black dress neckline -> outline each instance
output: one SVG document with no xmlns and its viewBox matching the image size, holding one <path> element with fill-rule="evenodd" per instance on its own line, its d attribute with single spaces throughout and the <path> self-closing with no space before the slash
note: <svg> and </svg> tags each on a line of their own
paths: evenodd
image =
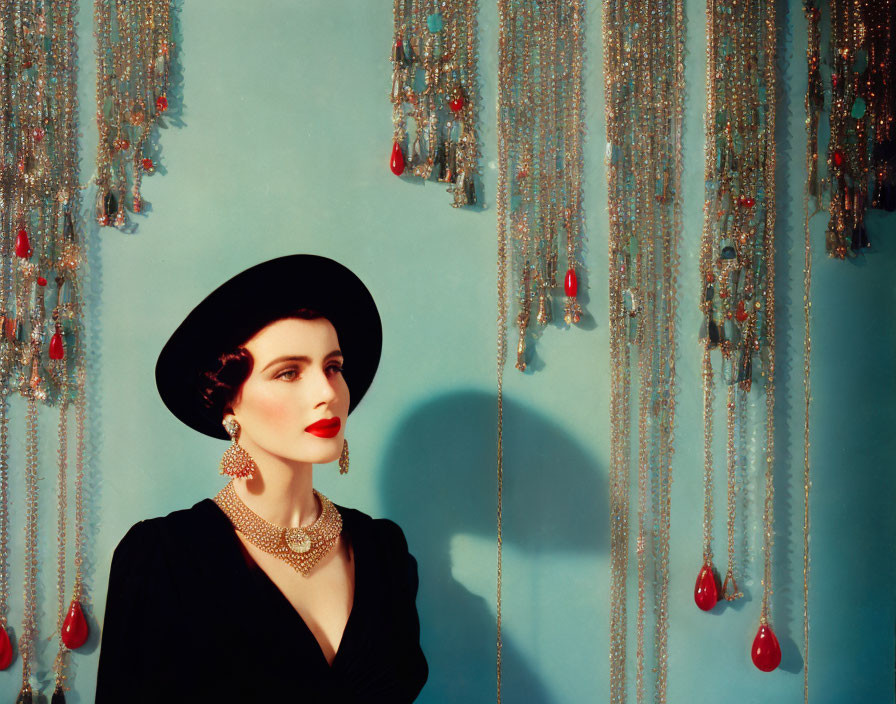
<svg viewBox="0 0 896 704">
<path fill-rule="evenodd" d="M 286 596 L 254 559 L 245 550 L 231 521 L 213 499 L 206 498 L 194 506 L 204 508 L 217 517 L 216 522 L 224 534 L 222 542 L 227 547 L 221 552 L 227 561 L 228 570 L 234 577 L 234 594 L 244 594 L 253 593 L 252 582 L 269 596 L 278 613 L 278 622 L 294 635 L 296 627 L 319 657 L 317 665 L 328 671 L 334 671 L 351 647 L 352 637 L 360 618 L 359 596 L 364 592 L 358 586 L 364 583 L 362 566 L 364 559 L 358 557 L 364 550 L 359 550 L 358 543 L 363 541 L 361 532 L 357 530 L 352 510 L 334 504 L 343 519 L 343 535 L 347 534 L 351 545 L 354 576 L 352 606 L 332 663 L 328 662 L 320 644 L 308 625 Z"/>
</svg>

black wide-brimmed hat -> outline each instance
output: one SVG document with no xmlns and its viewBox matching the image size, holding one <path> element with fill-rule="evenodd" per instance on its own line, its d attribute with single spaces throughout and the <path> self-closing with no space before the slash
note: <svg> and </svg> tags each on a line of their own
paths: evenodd
<svg viewBox="0 0 896 704">
<path fill-rule="evenodd" d="M 307 254 L 296 254 L 265 261 L 241 272 L 218 287 L 194 308 L 174 332 L 161 351 L 155 369 L 157 388 L 167 408 L 186 425 L 204 434 L 225 440 L 230 439 L 219 418 L 213 417 L 203 402 L 201 392 L 204 371 L 215 369 L 218 356 L 236 349 L 268 324 L 302 308 L 318 311 L 334 325 L 345 361 L 344 377 L 350 392 L 350 413 L 357 405 L 371 384 L 378 366 L 382 345 L 381 320 L 371 294 L 359 278 L 346 267 L 326 257 Z"/>
</svg>

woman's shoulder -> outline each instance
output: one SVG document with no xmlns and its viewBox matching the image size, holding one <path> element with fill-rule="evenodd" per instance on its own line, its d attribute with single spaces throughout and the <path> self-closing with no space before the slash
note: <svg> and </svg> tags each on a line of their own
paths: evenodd
<svg viewBox="0 0 896 704">
<path fill-rule="evenodd" d="M 132 525 L 121 539 L 115 550 L 115 555 L 122 555 L 134 553 L 145 553 L 155 548 L 166 552 L 174 546 L 186 547 L 198 540 L 202 540 L 204 534 L 215 525 L 215 511 L 219 512 L 212 499 L 205 499 L 188 508 L 175 510 L 163 516 L 147 518 L 139 521 Z"/>
<path fill-rule="evenodd" d="M 407 552 L 407 543 L 404 533 L 399 525 L 393 520 L 386 518 L 375 518 L 357 509 L 336 505 L 338 510 L 349 530 L 360 530 L 369 535 L 378 543 L 384 543 L 393 548 L 400 548 Z"/>
</svg>

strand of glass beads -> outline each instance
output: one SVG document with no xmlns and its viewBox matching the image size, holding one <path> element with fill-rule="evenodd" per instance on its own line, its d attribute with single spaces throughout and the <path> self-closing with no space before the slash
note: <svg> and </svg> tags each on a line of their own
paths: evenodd
<svg viewBox="0 0 896 704">
<path fill-rule="evenodd" d="M 507 352 L 507 330 L 508 300 L 507 282 L 508 264 L 507 198 L 508 190 L 509 136 L 507 130 L 498 130 L 498 171 L 496 200 L 497 220 L 497 375 L 497 386 L 496 513 L 496 704 L 502 704 L 502 662 L 503 640 L 502 628 L 503 602 L 503 386 Z M 497 112 L 499 125 L 506 125 L 509 117 L 509 106 L 507 101 L 512 85 L 509 54 L 510 48 L 508 27 L 511 0 L 498 0 L 499 37 L 498 88 Z"/>
<path fill-rule="evenodd" d="M 804 7 L 808 30 L 807 55 L 808 77 L 805 102 L 807 135 L 806 158 L 807 180 L 804 195 L 804 338 L 804 457 L 803 470 L 804 488 L 803 547 L 803 598 L 804 704 L 809 704 L 810 621 L 809 616 L 810 536 L 810 493 L 811 481 L 810 448 L 811 354 L 811 303 L 812 245 L 810 221 L 813 211 L 820 209 L 819 200 L 820 189 L 818 183 L 818 126 L 824 103 L 819 66 L 820 58 L 820 11 L 817 0 L 806 0 Z"/>
<path fill-rule="evenodd" d="M 769 599 L 771 592 L 771 556 L 773 540 L 774 395 L 775 350 L 774 287 L 775 52 L 776 28 L 773 4 L 765 0 L 707 0 L 707 130 L 704 223 L 700 260 L 702 286 L 701 307 L 704 313 L 704 475 L 707 479 L 704 518 L 704 561 L 695 588 L 695 601 L 704 611 L 713 608 L 719 596 L 711 559 L 711 522 L 712 430 L 712 351 L 720 349 L 722 381 L 727 387 L 728 536 L 729 564 L 722 595 L 731 600 L 740 596 L 734 577 L 735 484 L 732 480 L 738 456 L 732 431 L 737 413 L 754 381 L 754 356 L 760 355 L 766 405 L 766 493 L 763 516 L 765 554 L 762 611 L 752 654 L 755 665 L 765 671 L 773 669 L 780 663 L 780 649 L 769 624 Z M 735 384 L 743 393 L 737 396 Z"/>
<path fill-rule="evenodd" d="M 477 181 L 479 157 L 477 113 L 479 109 L 477 27 L 478 0 L 395 0 L 393 13 L 394 31 L 391 60 L 392 66 L 393 143 L 389 167 L 396 176 L 411 176 L 425 180 L 434 177 L 440 182 L 447 183 L 453 206 L 476 205 L 479 201 Z M 414 136 L 409 150 L 408 117 L 414 122 Z"/>
<path fill-rule="evenodd" d="M 152 0 L 140 3 L 128 3 L 123 0 L 94 0 L 97 73 L 97 121 L 99 133 L 96 164 L 96 220 L 100 226 L 124 227 L 127 223 L 126 209 L 138 214 L 144 207 L 140 187 L 143 174 L 154 172 L 157 157 L 151 144 L 153 130 L 169 107 L 168 97 L 170 64 L 174 45 L 171 34 L 171 0 Z"/>
<path fill-rule="evenodd" d="M 676 302 L 681 224 L 681 137 L 682 133 L 684 24 L 682 3 L 676 1 L 608 0 L 604 3 L 605 84 L 607 120 L 610 233 L 610 330 L 612 369 L 611 425 L 612 429 L 611 504 L 611 594 L 610 701 L 619 703 L 626 699 L 626 581 L 629 533 L 630 416 L 632 388 L 632 353 L 636 353 L 638 378 L 637 525 L 636 547 L 638 584 L 637 601 L 635 694 L 638 702 L 643 702 L 652 687 L 654 701 L 666 702 L 671 461 L 673 453 L 675 410 Z M 648 614 L 653 614 L 653 647 L 647 643 Z"/>
<path fill-rule="evenodd" d="M 830 45 L 831 82 L 830 133 L 827 160 L 830 194 L 826 249 L 831 258 L 847 259 L 872 246 L 865 222 L 866 210 L 870 207 L 893 211 L 896 207 L 896 147 L 894 143 L 892 67 L 890 61 L 892 46 L 892 0 L 833 0 L 830 4 Z"/>
<path fill-rule="evenodd" d="M 578 298 L 578 272 L 582 270 L 579 250 L 583 226 L 581 199 L 584 103 L 581 96 L 584 48 L 583 7 L 579 0 L 565 0 L 555 3 L 540 3 L 533 0 L 513 0 L 507 8 L 507 21 L 500 41 L 505 48 L 502 60 L 510 62 L 501 100 L 505 108 L 499 118 L 500 137 L 507 146 L 507 189 L 504 207 L 506 222 L 499 223 L 509 231 L 509 258 L 517 307 L 516 323 L 518 331 L 516 368 L 524 372 L 527 364 L 527 340 L 553 319 L 553 289 L 558 286 L 557 268 L 561 243 L 565 239 L 567 266 L 563 284 L 566 298 L 564 320 L 568 326 L 579 322 L 582 314 Z"/>
<path fill-rule="evenodd" d="M 37 629 L 35 598 L 38 578 L 38 404 L 58 405 L 61 415 L 70 399 L 69 377 L 80 354 L 75 343 L 80 325 L 80 312 L 74 297 L 82 260 L 72 215 L 80 212 L 78 132 L 76 6 L 73 0 L 50 2 L 18 0 L 0 5 L 0 34 L 3 40 L 3 69 L 0 73 L 0 101 L 8 120 L 0 121 L 2 152 L 0 185 L 2 238 L 0 242 L 0 393 L 3 397 L 3 417 L 0 421 L 0 453 L 3 476 L 0 480 L 0 503 L 3 574 L 1 583 L 4 632 L 6 623 L 8 535 L 8 465 L 9 437 L 6 413 L 9 394 L 19 392 L 26 400 L 26 409 L 24 608 L 20 646 L 23 668 L 22 699 L 33 696 L 31 676 L 35 667 Z M 12 648 L 5 649 L 8 634 L 0 635 L 0 666 L 11 664 Z M 61 462 L 67 449 L 66 432 L 60 416 L 59 458 Z M 47 290 L 50 277 L 57 283 L 54 291 Z"/>
</svg>

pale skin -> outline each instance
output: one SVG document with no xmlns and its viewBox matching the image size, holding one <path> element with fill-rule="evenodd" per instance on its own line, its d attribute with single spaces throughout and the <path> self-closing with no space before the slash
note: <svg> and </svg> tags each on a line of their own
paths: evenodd
<svg viewBox="0 0 896 704">
<path fill-rule="evenodd" d="M 343 360 L 336 332 L 328 319 L 282 319 L 269 324 L 243 345 L 253 356 L 253 368 L 222 419 L 236 418 L 241 427 L 238 441 L 259 467 L 253 478 L 234 479 L 235 492 L 247 506 L 264 519 L 283 527 L 309 526 L 320 516 L 321 508 L 312 490 L 313 465 L 335 461 L 341 454 L 349 405 L 349 390 L 340 370 Z M 235 532 L 250 555 L 294 607 L 312 633 L 329 665 L 333 662 L 353 605 L 355 575 L 353 549 L 342 534 L 333 549 L 305 577 L 284 561 L 253 546 L 239 531 Z M 304 429 L 318 420 L 338 417 L 342 424 L 337 435 L 331 438 L 316 437 Z"/>
</svg>

